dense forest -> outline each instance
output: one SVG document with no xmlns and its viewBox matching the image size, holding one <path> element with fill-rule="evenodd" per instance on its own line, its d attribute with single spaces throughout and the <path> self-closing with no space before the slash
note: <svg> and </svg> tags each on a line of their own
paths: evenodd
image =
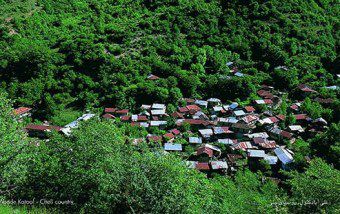
<svg viewBox="0 0 340 214">
<path fill-rule="evenodd" d="M 0 142 L 0 202 L 12 199 L 46 198 L 63 201 L 71 199 L 74 204 L 63 206 L 44 206 L 40 212 L 111 213 L 339 213 L 340 172 L 339 75 L 340 10 L 339 2 L 334 0 L 228 0 L 41 0 L 0 0 Z M 173 154 L 165 156 L 143 144 L 137 147 L 127 144 L 127 139 L 144 135 L 145 129 L 95 120 L 85 123 L 70 137 L 51 132 L 48 142 L 29 138 L 22 130 L 23 124 L 13 119 L 13 107 L 24 106 L 34 108 L 33 117 L 37 121 L 47 120 L 56 125 L 63 126 L 72 121 L 85 111 L 100 112 L 107 106 L 136 109 L 142 104 L 163 103 L 176 106 L 183 97 L 202 99 L 216 97 L 225 102 L 237 101 L 247 103 L 257 98 L 257 91 L 263 83 L 287 93 L 289 99 L 303 101 L 302 109 L 314 119 L 324 117 L 329 124 L 328 130 L 306 141 L 300 139 L 293 145 L 297 160 L 292 170 L 279 172 L 283 182 L 278 185 L 266 176 L 265 169 L 255 172 L 248 169 L 240 170 L 233 176 L 213 176 L 209 179 L 201 173 L 186 168 L 180 158 Z M 303 96 L 297 88 L 298 84 L 307 84 L 319 93 Z M 12 212 L 17 207 L 1 203 L 0 208 Z M 230 75 L 233 68 L 243 73 L 242 77 Z M 334 101 L 326 104 L 315 101 L 317 97 Z M 150 74 L 158 76 L 158 81 L 147 80 Z M 286 114 L 290 102 L 279 110 Z M 304 156 L 312 157 L 307 165 Z M 335 91 L 328 86 L 338 86 Z"/>
</svg>

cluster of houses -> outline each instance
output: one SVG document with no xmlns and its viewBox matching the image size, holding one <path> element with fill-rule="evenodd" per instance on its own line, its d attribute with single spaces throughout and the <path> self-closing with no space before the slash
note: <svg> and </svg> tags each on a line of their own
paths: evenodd
<svg viewBox="0 0 340 214">
<path fill-rule="evenodd" d="M 142 142 L 161 146 L 165 151 L 180 154 L 192 151 L 184 157 L 187 166 L 207 173 L 214 172 L 228 173 L 236 171 L 238 167 L 256 163 L 263 160 L 274 168 L 288 168 L 290 163 L 294 162 L 294 152 L 288 149 L 287 145 L 295 142 L 297 138 L 305 138 L 313 134 L 324 131 L 327 127 L 327 122 L 322 118 L 312 119 L 300 110 L 301 102 L 294 102 L 288 110 L 295 116 L 295 124 L 284 126 L 287 115 L 275 114 L 274 109 L 281 105 L 281 94 L 272 87 L 264 85 L 257 93 L 261 99 L 254 100 L 250 105 L 242 106 L 236 102 L 226 104 L 222 103 L 220 99 L 212 98 L 206 100 L 183 98 L 184 105 L 177 107 L 175 112 L 169 112 L 165 104 L 156 103 L 149 105 L 141 105 L 139 113 L 134 113 L 129 110 L 112 107 L 105 108 L 101 116 L 103 120 L 110 120 L 123 123 L 129 123 L 133 126 L 139 126 L 149 130 L 155 126 L 165 134 L 154 134 L 150 131 L 148 135 L 143 138 L 132 139 L 130 143 L 137 145 Z M 25 129 L 31 136 L 44 137 L 45 133 L 54 130 L 62 133 L 68 136 L 72 134 L 72 130 L 78 127 L 79 122 L 88 120 L 96 115 L 88 113 L 63 127 L 53 126 L 47 124 L 38 125 L 28 124 Z M 14 111 L 19 117 L 28 116 L 31 109 L 25 108 L 19 108 Z M 316 92 L 304 85 L 298 88 L 307 93 Z M 157 78 L 151 75 L 152 79 Z"/>
</svg>

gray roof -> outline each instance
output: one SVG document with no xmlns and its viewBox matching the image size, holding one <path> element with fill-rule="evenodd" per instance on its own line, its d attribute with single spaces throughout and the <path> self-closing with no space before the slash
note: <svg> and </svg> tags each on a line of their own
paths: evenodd
<svg viewBox="0 0 340 214">
<path fill-rule="evenodd" d="M 291 154 L 286 150 L 280 147 L 274 150 L 275 153 L 279 159 L 283 164 L 287 164 L 293 161 L 293 158 Z"/>
<path fill-rule="evenodd" d="M 210 162 L 212 169 L 228 169 L 228 165 L 227 162 L 223 161 L 212 161 Z"/>
<path fill-rule="evenodd" d="M 189 143 L 196 144 L 202 144 L 202 138 L 198 137 L 189 137 Z"/>
<path fill-rule="evenodd" d="M 271 165 L 275 165 L 277 163 L 278 159 L 276 156 L 272 156 L 268 155 L 264 157 L 265 162 L 266 161 Z"/>
</svg>

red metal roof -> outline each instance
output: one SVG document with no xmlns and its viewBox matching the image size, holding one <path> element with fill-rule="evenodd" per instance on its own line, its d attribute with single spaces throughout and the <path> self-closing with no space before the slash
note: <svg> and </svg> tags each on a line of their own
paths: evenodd
<svg viewBox="0 0 340 214">
<path fill-rule="evenodd" d="M 171 114 L 172 117 L 177 118 L 184 118 L 183 114 L 182 114 L 178 112 L 175 112 Z"/>
<path fill-rule="evenodd" d="M 263 138 L 259 137 L 254 137 L 253 140 L 254 143 L 257 144 L 266 143 L 267 140 Z"/>
<path fill-rule="evenodd" d="M 126 114 L 130 111 L 127 109 L 123 109 L 121 110 L 116 110 L 115 113 L 118 114 Z"/>
<path fill-rule="evenodd" d="M 107 113 L 105 114 L 101 117 L 108 119 L 115 119 L 115 116 L 111 114 Z"/>
<path fill-rule="evenodd" d="M 245 106 L 244 108 L 247 112 L 251 112 L 255 111 L 255 108 L 252 106 Z"/>
<path fill-rule="evenodd" d="M 195 99 L 189 98 L 182 98 L 188 103 L 194 103 L 195 101 Z"/>
<path fill-rule="evenodd" d="M 292 138 L 292 134 L 286 131 L 281 131 L 280 135 L 284 137 L 284 138 L 291 139 Z"/>
<path fill-rule="evenodd" d="M 305 114 L 298 114 L 293 116 L 296 118 L 294 119 L 299 120 L 303 120 L 307 119 L 307 115 Z"/>
<path fill-rule="evenodd" d="M 171 132 L 175 135 L 179 135 L 181 132 L 177 129 L 172 129 Z"/>
<path fill-rule="evenodd" d="M 124 116 L 120 117 L 121 121 L 129 121 L 130 120 L 130 116 Z"/>
<path fill-rule="evenodd" d="M 281 114 L 277 115 L 276 117 L 282 121 L 284 121 L 286 117 L 285 115 Z"/>
<path fill-rule="evenodd" d="M 145 121 L 143 122 L 147 121 L 148 121 L 148 120 L 147 116 L 143 115 L 139 115 L 138 114 L 137 121 Z"/>
<path fill-rule="evenodd" d="M 202 147 L 198 148 L 196 153 L 198 156 L 203 154 L 207 154 L 209 158 L 213 157 L 213 150 L 210 148 L 203 146 L 205 147 Z"/>
<path fill-rule="evenodd" d="M 274 123 L 279 122 L 279 119 L 278 118 L 273 116 L 274 117 L 269 117 L 270 120 Z"/>
<path fill-rule="evenodd" d="M 299 108 L 299 106 L 295 104 L 291 105 L 290 108 L 294 110 L 298 110 Z"/>
<path fill-rule="evenodd" d="M 173 139 L 175 137 L 173 133 L 167 133 L 162 136 L 169 139 Z"/>
<path fill-rule="evenodd" d="M 104 112 L 105 110 L 105 113 L 113 113 L 118 109 L 114 108 L 105 108 Z"/>
<path fill-rule="evenodd" d="M 20 107 L 14 110 L 14 112 L 15 115 L 21 115 L 26 113 L 32 110 L 30 109 L 32 108 L 24 107 Z"/>
<path fill-rule="evenodd" d="M 162 140 L 162 136 L 148 136 L 147 138 L 149 142 L 161 142 Z"/>
<path fill-rule="evenodd" d="M 210 170 L 210 168 L 209 163 L 202 163 L 200 162 L 196 164 L 196 169 L 201 170 Z"/>
<path fill-rule="evenodd" d="M 190 111 L 192 110 L 196 111 L 200 111 L 201 109 L 199 106 L 195 105 L 187 105 L 186 108 Z"/>
<path fill-rule="evenodd" d="M 35 131 L 43 131 L 54 130 L 59 132 L 60 130 L 61 132 L 62 127 L 57 126 L 41 125 L 30 124 L 25 127 L 26 130 Z"/>
<path fill-rule="evenodd" d="M 178 108 L 178 110 L 180 113 L 184 113 L 189 111 L 190 110 L 186 107 L 182 107 Z"/>
<path fill-rule="evenodd" d="M 267 104 L 272 104 L 274 102 L 270 99 L 264 99 L 264 102 Z"/>
<path fill-rule="evenodd" d="M 312 89 L 308 86 L 304 84 L 301 84 L 297 87 L 304 92 L 316 92 L 316 91 Z"/>
</svg>

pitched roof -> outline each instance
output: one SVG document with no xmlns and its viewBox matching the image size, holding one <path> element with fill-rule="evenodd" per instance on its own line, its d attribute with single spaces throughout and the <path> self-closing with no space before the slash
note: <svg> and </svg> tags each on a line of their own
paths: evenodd
<svg viewBox="0 0 340 214">
<path fill-rule="evenodd" d="M 279 159 L 283 164 L 287 164 L 293 161 L 293 157 L 292 156 L 287 150 L 282 148 L 283 147 L 279 147 L 274 150 L 275 153 Z"/>
<path fill-rule="evenodd" d="M 127 109 L 120 109 L 122 110 L 117 110 L 113 113 L 120 114 L 125 114 L 129 113 L 129 110 Z"/>
<path fill-rule="evenodd" d="M 148 141 L 151 142 L 161 142 L 163 138 L 161 137 L 163 136 L 148 135 L 150 136 L 147 136 Z"/>
<path fill-rule="evenodd" d="M 198 148 L 196 153 L 197 155 L 198 156 L 204 154 L 209 155 L 207 156 L 211 158 L 212 156 L 213 158 L 213 151 L 212 149 L 205 146 L 200 147 Z"/>
<path fill-rule="evenodd" d="M 189 137 L 189 143 L 196 144 L 202 144 L 202 138 L 198 137 Z"/>
<path fill-rule="evenodd" d="M 233 112 L 236 116 L 241 116 L 245 115 L 245 112 L 242 110 L 238 110 Z"/>
<path fill-rule="evenodd" d="M 270 99 L 264 99 L 265 104 L 272 104 L 274 102 Z"/>
<path fill-rule="evenodd" d="M 101 117 L 108 119 L 115 119 L 115 116 L 111 114 L 107 113 L 105 114 Z"/>
<path fill-rule="evenodd" d="M 200 111 L 201 109 L 199 106 L 195 105 L 187 105 L 186 107 L 189 111 L 192 110 L 196 111 Z"/>
<path fill-rule="evenodd" d="M 209 163 L 205 163 L 199 162 L 196 164 L 196 169 L 204 171 L 202 170 L 210 170 Z"/>
<path fill-rule="evenodd" d="M 264 158 L 266 155 L 264 150 L 255 150 L 249 149 L 248 151 L 247 149 L 248 154 L 248 158 L 249 157 Z"/>
<path fill-rule="evenodd" d="M 285 115 L 281 114 L 275 116 L 282 121 L 284 121 L 286 117 Z"/>
<path fill-rule="evenodd" d="M 130 120 L 130 116 L 122 116 L 120 117 L 121 121 L 129 121 Z"/>
<path fill-rule="evenodd" d="M 54 130 L 58 132 L 61 131 L 62 127 L 56 126 L 44 125 L 28 124 L 25 128 L 26 130 L 31 131 L 49 131 Z"/>
<path fill-rule="evenodd" d="M 164 104 L 155 103 L 153 104 L 152 104 L 151 108 L 154 109 L 166 109 L 166 105 Z"/>
<path fill-rule="evenodd" d="M 173 133 L 167 133 L 163 135 L 164 138 L 173 139 L 175 137 Z"/>
<path fill-rule="evenodd" d="M 105 108 L 104 111 L 106 113 L 113 113 L 118 109 L 114 108 Z"/>
<path fill-rule="evenodd" d="M 164 150 L 169 151 L 182 151 L 182 144 L 181 144 L 165 143 L 164 146 Z"/>
<path fill-rule="evenodd" d="M 303 120 L 307 119 L 307 115 L 305 114 L 298 114 L 293 116 L 296 118 L 294 119 L 299 120 Z"/>
<path fill-rule="evenodd" d="M 186 107 L 179 107 L 178 110 L 180 113 L 185 113 L 189 111 L 190 110 Z"/>
<path fill-rule="evenodd" d="M 177 118 L 184 118 L 183 114 L 182 114 L 178 112 L 175 112 L 171 114 L 172 117 Z"/>
<path fill-rule="evenodd" d="M 20 107 L 15 109 L 14 110 L 14 114 L 17 115 L 21 115 L 26 113 L 32 110 L 31 108 L 25 107 Z"/>
<path fill-rule="evenodd" d="M 222 127 L 213 127 L 213 130 L 214 134 L 226 134 L 233 133 L 229 128 L 229 127 L 224 126 Z"/>
<path fill-rule="evenodd" d="M 227 162 L 223 161 L 211 161 L 210 163 L 213 170 L 224 169 L 228 169 L 228 165 Z"/>
<path fill-rule="evenodd" d="M 159 77 L 155 75 L 151 74 L 146 78 L 149 80 L 155 80 L 159 79 Z"/>
<path fill-rule="evenodd" d="M 247 115 L 241 119 L 243 120 L 243 121 L 247 123 L 250 123 L 259 119 L 257 116 L 253 115 Z"/>
<path fill-rule="evenodd" d="M 179 135 L 181 132 L 177 129 L 173 129 L 169 131 L 171 132 L 175 135 Z"/>
<path fill-rule="evenodd" d="M 227 154 L 227 156 L 228 160 L 232 163 L 235 163 L 237 161 L 235 160 L 242 159 L 243 159 L 243 156 L 238 154 Z"/>
<path fill-rule="evenodd" d="M 284 138 L 291 139 L 293 135 L 290 133 L 286 131 L 282 130 L 280 133 L 280 135 L 284 137 Z"/>
<path fill-rule="evenodd" d="M 244 108 L 247 112 L 251 112 L 255 111 L 255 108 L 252 106 L 245 106 Z"/>
<path fill-rule="evenodd" d="M 304 84 L 300 84 L 299 86 L 298 84 L 298 87 L 301 91 L 306 92 L 317 92 L 309 87 L 309 86 Z"/>
</svg>

